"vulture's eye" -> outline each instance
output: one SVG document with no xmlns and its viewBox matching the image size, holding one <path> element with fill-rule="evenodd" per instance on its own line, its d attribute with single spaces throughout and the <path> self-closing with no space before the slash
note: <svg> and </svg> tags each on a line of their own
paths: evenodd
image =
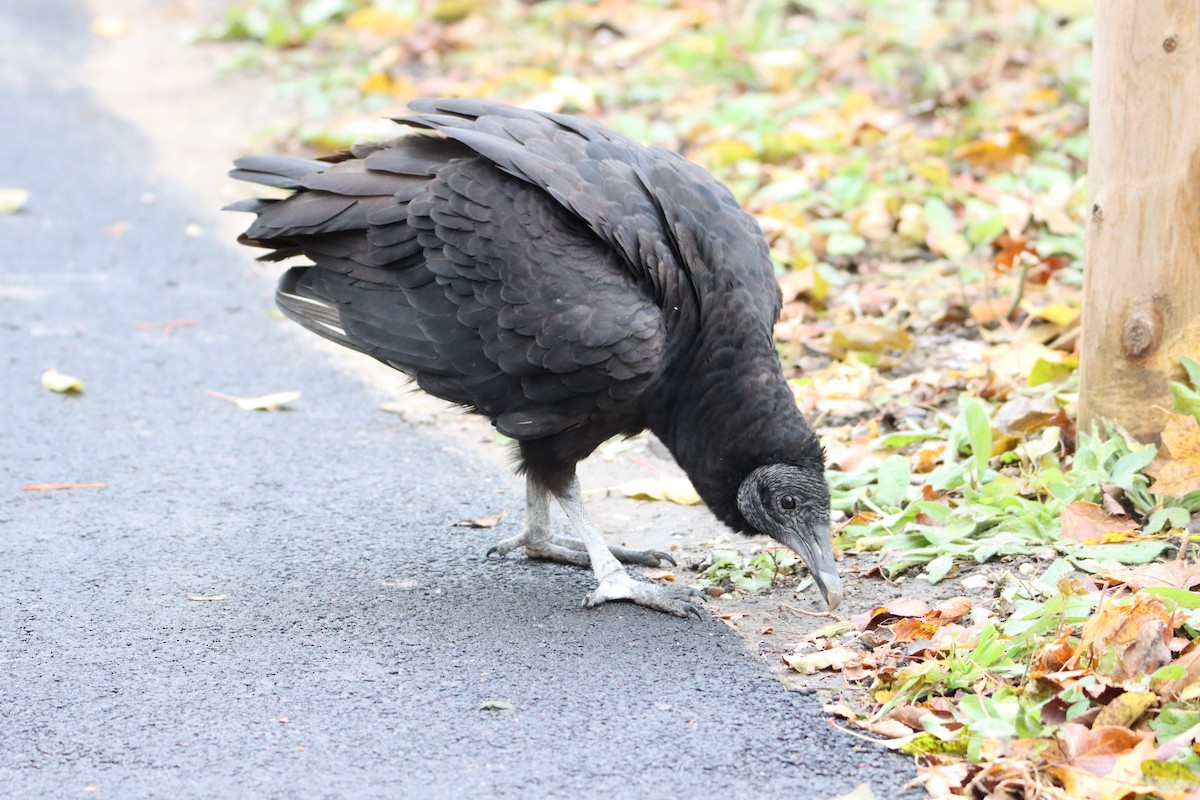
<svg viewBox="0 0 1200 800">
<path fill-rule="evenodd" d="M 797 504 L 796 498 L 790 495 L 785 495 L 780 499 L 779 504 L 782 509 L 787 510 L 793 510 L 796 508 Z"/>
</svg>

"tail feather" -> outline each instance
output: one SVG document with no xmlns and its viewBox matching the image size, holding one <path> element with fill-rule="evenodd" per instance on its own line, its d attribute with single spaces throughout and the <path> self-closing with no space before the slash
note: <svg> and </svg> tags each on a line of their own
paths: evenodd
<svg viewBox="0 0 1200 800">
<path fill-rule="evenodd" d="M 331 298 L 323 297 L 313 285 L 311 279 L 315 274 L 312 267 L 293 267 L 282 275 L 276 289 L 276 302 L 281 311 L 289 318 L 317 334 L 352 349 L 362 349 L 347 336 L 337 308 Z"/>
</svg>

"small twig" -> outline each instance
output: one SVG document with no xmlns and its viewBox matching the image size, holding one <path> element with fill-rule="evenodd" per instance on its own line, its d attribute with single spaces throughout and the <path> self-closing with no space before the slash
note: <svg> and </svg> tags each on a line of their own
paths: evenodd
<svg viewBox="0 0 1200 800">
<path fill-rule="evenodd" d="M 811 617 L 826 618 L 836 621 L 843 621 L 842 618 L 830 611 L 822 612 L 811 611 L 793 606 L 784 603 L 779 606 L 798 615 Z"/>
<path fill-rule="evenodd" d="M 1033 262 L 1033 257 L 1028 257 L 1023 252 L 1020 258 L 1022 267 L 1017 287 L 1016 294 L 1008 311 L 1005 315 L 1005 319 L 1009 319 L 1015 314 L 1024 295 L 1027 283 L 1027 278 Z"/>
<path fill-rule="evenodd" d="M 21 486 L 21 491 L 49 491 L 62 490 L 85 489 L 94 489 L 107 488 L 107 483 L 35 483 Z"/>
<path fill-rule="evenodd" d="M 164 322 L 134 322 L 133 325 L 137 330 L 161 330 L 163 336 L 168 336 L 175 330 L 181 328 L 190 327 L 196 324 L 196 320 L 192 319 L 183 319 Z"/>
</svg>

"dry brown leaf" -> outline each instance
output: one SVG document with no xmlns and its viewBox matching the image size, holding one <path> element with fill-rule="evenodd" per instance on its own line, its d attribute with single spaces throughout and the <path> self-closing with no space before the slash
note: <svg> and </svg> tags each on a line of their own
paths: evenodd
<svg viewBox="0 0 1200 800">
<path fill-rule="evenodd" d="M 1062 515 L 1062 533 L 1064 537 L 1077 542 L 1098 542 L 1108 534 L 1116 532 L 1126 532 L 1136 529 L 1136 525 L 1128 518 L 1112 516 L 1099 505 L 1085 501 L 1076 501 L 1066 507 Z"/>
<path fill-rule="evenodd" d="M 1070 760 L 1070 764 L 1050 766 L 1050 771 L 1061 781 L 1068 796 L 1096 800 L 1119 800 L 1133 794 L 1154 792 L 1153 788 L 1142 784 L 1141 763 L 1154 757 L 1154 739 L 1152 731 L 1136 732 L 1112 725 L 1092 731 L 1075 723 L 1065 723 L 1060 735 Z"/>
<path fill-rule="evenodd" d="M 495 527 L 508 514 L 508 509 L 504 508 L 498 515 L 489 517 L 469 519 L 460 519 L 451 523 L 451 527 L 465 527 L 481 529 L 486 529 Z"/>
<path fill-rule="evenodd" d="M 1117 678 L 1132 677 L 1152 672 L 1171 661 L 1169 642 L 1172 628 L 1171 615 L 1160 600 L 1139 594 L 1134 596 L 1131 603 L 1106 603 L 1083 625 L 1078 652 L 1089 654 L 1088 666 L 1099 674 L 1110 674 Z"/>
<path fill-rule="evenodd" d="M 1192 564 L 1177 560 L 1108 571 L 1101 573 L 1101 577 L 1113 582 L 1123 584 L 1135 590 L 1151 587 L 1168 587 L 1188 590 L 1200 584 L 1200 564 Z"/>
<path fill-rule="evenodd" d="M 958 620 L 970 613 L 973 604 L 968 598 L 959 596 L 950 598 L 940 602 L 926 614 L 926 619 L 937 624 L 941 625 Z"/>
<path fill-rule="evenodd" d="M 884 626 L 893 633 L 895 643 L 900 644 L 920 640 L 929 639 L 938 630 L 938 626 L 923 619 L 909 618 L 902 618 Z"/>
<path fill-rule="evenodd" d="M 1153 494 L 1180 497 L 1200 489 L 1200 424 L 1192 415 L 1168 414 L 1167 422 L 1162 433 L 1163 452 L 1159 454 L 1164 458 L 1159 468 L 1157 479 L 1150 489 Z"/>
<path fill-rule="evenodd" d="M 954 156 L 969 161 L 973 167 L 994 174 L 1010 169 L 1014 160 L 1019 157 L 1028 157 L 1032 151 L 1033 141 L 1019 130 L 1011 127 L 1001 135 L 963 145 L 954 151 Z"/>
</svg>

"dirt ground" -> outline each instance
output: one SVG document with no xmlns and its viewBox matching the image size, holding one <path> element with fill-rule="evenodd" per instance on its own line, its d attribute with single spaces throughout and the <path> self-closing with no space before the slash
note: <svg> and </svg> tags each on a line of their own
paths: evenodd
<svg viewBox="0 0 1200 800">
<path fill-rule="evenodd" d="M 215 210 L 203 233 L 232 243 L 246 221 L 237 214 L 216 215 L 218 207 L 246 195 L 246 190 L 224 176 L 233 157 L 257 149 L 270 125 L 297 111 L 273 92 L 269 75 L 225 70 L 239 46 L 218 44 L 190 45 L 189 38 L 220 14 L 221 0 L 93 0 L 95 17 L 123 21 L 118 35 L 97 35 L 88 62 L 89 80 L 98 98 L 114 113 L 134 123 L 145 134 L 148 153 L 164 185 L 191 195 L 197 207 Z M 968 592 L 960 583 L 972 570 L 954 575 L 937 586 L 908 575 L 893 583 L 866 574 L 878 563 L 874 556 L 846 557 L 839 566 L 846 586 L 846 598 L 834 614 L 825 613 L 820 596 L 804 576 L 785 578 L 771 591 L 749 595 L 734 593 L 706 599 L 706 609 L 738 633 L 788 686 L 830 693 L 830 701 L 843 691 L 858 692 L 832 673 L 797 675 L 782 660 L 783 655 L 816 650 L 808 634 L 837 620 L 845 620 L 897 597 L 915 597 L 931 602 Z M 595 455 L 581 466 L 580 478 L 596 519 L 613 543 L 671 551 L 679 565 L 670 571 L 679 584 L 700 585 L 694 569 L 714 547 L 755 553 L 770 542 L 764 537 L 749 539 L 730 533 L 703 508 L 631 500 L 609 490 L 625 482 L 662 473 L 683 474 L 656 441 L 642 439 L 617 454 Z M 320 340 L 296 327 L 296 335 L 304 337 L 334 368 L 356 374 L 371 391 L 361 401 L 386 404 L 413 425 L 430 426 L 459 441 L 464 452 L 489 459 L 495 467 L 508 464 L 507 447 L 497 443 L 489 424 L 406 388 L 398 374 L 373 361 Z M 495 529 L 497 539 L 517 532 L 523 500 L 517 481 L 503 498 L 480 497 L 479 517 L 493 516 L 506 508 L 509 514 Z M 268 309 L 278 267 L 254 265 L 248 251 L 241 254 L 242 267 L 262 274 L 262 309 Z M 380 425 L 396 422 L 381 411 Z"/>
</svg>

